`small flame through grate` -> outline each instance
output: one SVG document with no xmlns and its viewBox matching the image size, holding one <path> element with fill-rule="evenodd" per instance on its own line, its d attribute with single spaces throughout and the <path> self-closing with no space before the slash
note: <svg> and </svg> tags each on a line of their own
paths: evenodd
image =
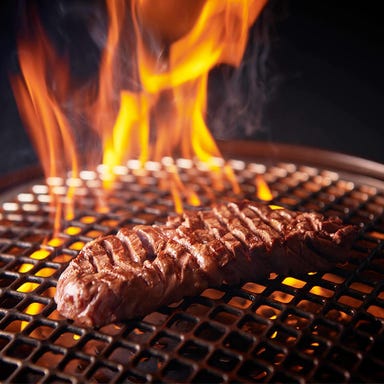
<svg viewBox="0 0 384 384">
<path fill-rule="evenodd" d="M 261 173 L 271 189 L 274 204 L 300 210 L 314 210 L 329 215 L 338 215 L 348 222 L 362 225 L 362 235 L 353 248 L 350 262 L 327 272 L 296 276 L 272 276 L 267 280 L 247 283 L 234 287 L 225 286 L 209 288 L 198 297 L 190 297 L 138 320 L 93 329 L 77 326 L 59 315 L 52 297 L 58 276 L 86 242 L 100 235 L 114 232 L 123 225 L 150 224 L 163 221 L 173 210 L 172 196 L 159 185 L 161 168 L 151 163 L 146 170 L 139 172 L 132 167 L 120 167 L 116 189 L 107 196 L 109 212 L 98 204 L 102 195 L 101 180 L 96 172 L 82 172 L 79 179 L 71 180 L 79 185 L 77 215 L 55 238 L 50 238 L 52 225 L 49 219 L 49 197 L 47 184 L 26 185 L 3 203 L 0 218 L 0 381 L 6 383 L 15 382 L 68 383 L 85 382 L 239 382 L 316 381 L 341 382 L 384 381 L 384 358 L 382 352 L 384 337 L 384 183 L 376 180 L 374 185 L 356 180 L 355 176 L 307 166 L 280 162 L 266 166 L 260 163 L 232 160 L 231 164 L 238 178 L 243 197 L 257 199 L 255 181 Z M 180 176 L 187 186 L 194 188 L 205 205 L 214 199 L 235 198 L 230 184 L 214 196 L 206 188 L 212 181 L 208 173 L 188 163 L 179 161 Z M 56 192 L 64 197 L 67 186 L 63 180 L 55 180 Z"/>
</svg>

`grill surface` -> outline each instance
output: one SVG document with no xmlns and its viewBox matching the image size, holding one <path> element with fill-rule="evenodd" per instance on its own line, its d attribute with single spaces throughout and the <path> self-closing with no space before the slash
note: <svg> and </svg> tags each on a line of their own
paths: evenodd
<svg viewBox="0 0 384 384">
<path fill-rule="evenodd" d="M 384 182 L 369 168 L 364 175 L 359 168 L 360 160 L 355 163 L 358 174 L 340 169 L 309 165 L 322 159 L 291 162 L 267 159 L 238 159 L 231 161 L 242 190 L 242 197 L 255 199 L 257 175 L 262 174 L 273 193 L 273 203 L 300 210 L 313 210 L 329 215 L 338 215 L 347 222 L 361 225 L 363 232 L 352 248 L 350 262 L 327 272 L 295 276 L 271 276 L 269 280 L 249 282 L 241 286 L 225 286 L 208 288 L 201 296 L 188 298 L 140 319 L 95 329 L 78 326 L 60 316 L 52 299 L 57 279 L 68 263 L 86 242 L 102 234 L 113 233 L 123 225 L 162 222 L 173 209 L 172 197 L 158 182 L 162 171 L 153 164 L 144 172 L 135 170 L 134 164 L 120 169 L 117 189 L 107 196 L 109 211 L 99 204 L 102 191 L 98 173 L 83 172 L 80 178 L 71 182 L 80 185 L 76 218 L 67 223 L 59 236 L 52 238 L 47 184 L 37 182 L 23 185 L 5 197 L 0 215 L 0 382 L 74 383 L 79 382 L 275 382 L 279 381 L 384 382 L 384 358 L 382 352 L 384 337 Z M 206 205 L 212 200 L 213 194 L 206 187 L 214 182 L 208 173 L 180 160 L 180 177 L 190 189 L 192 185 Z M 224 189 L 214 194 L 215 198 L 226 199 L 235 197 L 228 182 Z M 67 185 L 61 180 L 55 180 L 56 193 L 64 195 Z M 331 160 L 323 155 L 324 165 Z M 352 165 L 348 160 L 345 168 L 350 169 Z"/>
</svg>

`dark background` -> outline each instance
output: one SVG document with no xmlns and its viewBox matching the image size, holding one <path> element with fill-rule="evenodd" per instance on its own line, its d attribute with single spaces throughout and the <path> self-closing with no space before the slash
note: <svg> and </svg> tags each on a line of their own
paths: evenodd
<svg viewBox="0 0 384 384">
<path fill-rule="evenodd" d="M 268 140 L 312 146 L 350 154 L 384 163 L 384 133 L 383 122 L 384 94 L 383 90 L 384 48 L 382 16 L 375 1 L 366 1 L 356 5 L 351 2 L 327 1 L 308 1 L 283 0 L 274 3 L 272 12 L 275 16 L 269 18 L 270 41 L 268 60 L 268 86 L 267 99 L 263 108 L 262 126 L 247 136 L 239 132 L 238 138 Z M 20 120 L 8 79 L 9 73 L 17 70 L 17 58 L 15 46 L 15 38 L 19 25 L 19 13 L 24 1 L 2 0 L 0 7 L 0 173 L 4 174 L 36 162 L 36 157 Z M 95 51 L 82 52 L 84 61 L 96 59 Z M 56 0 L 35 2 L 49 10 Z M 85 1 L 66 0 L 72 4 L 92 4 Z"/>
<path fill-rule="evenodd" d="M 308 145 L 351 154 L 384 163 L 384 121 L 383 117 L 384 95 L 384 41 L 383 14 L 378 8 L 380 2 L 368 1 L 355 2 L 339 1 L 290 1 L 286 16 L 277 25 L 277 36 L 271 58 L 277 62 L 277 72 L 281 77 L 281 81 L 267 109 L 267 124 L 270 128 L 272 140 Z"/>
</svg>

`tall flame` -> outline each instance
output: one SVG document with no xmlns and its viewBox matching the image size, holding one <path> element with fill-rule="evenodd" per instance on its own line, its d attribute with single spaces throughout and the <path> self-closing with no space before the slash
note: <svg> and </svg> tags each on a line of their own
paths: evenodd
<svg viewBox="0 0 384 384">
<path fill-rule="evenodd" d="M 110 166 L 120 164 L 133 154 L 121 147 L 127 137 L 132 138 L 127 132 L 141 128 L 141 136 L 134 139 L 136 146 L 133 150 L 140 149 L 142 162 L 151 158 L 158 160 L 162 157 L 177 153 L 186 158 L 196 157 L 203 162 L 210 162 L 213 157 L 220 157 L 220 153 L 206 125 L 205 120 L 209 71 L 217 64 L 224 63 L 236 66 L 240 64 L 247 42 L 249 28 L 253 23 L 267 0 L 230 0 L 184 1 L 181 9 L 180 2 L 173 0 L 132 0 L 130 9 L 136 41 L 137 79 L 141 89 L 132 91 L 122 90 L 120 110 L 114 127 L 106 144 L 104 163 Z M 121 9 L 123 2 L 110 0 L 107 2 L 111 26 L 108 41 L 115 41 L 116 32 L 123 22 L 119 16 L 128 14 Z M 153 121 L 156 129 L 156 140 L 153 146 L 148 146 L 148 140 L 151 135 Z M 101 70 L 101 80 L 111 75 L 111 68 L 105 65 L 106 75 Z M 103 63 L 110 62 L 111 51 L 105 51 Z M 106 83 L 106 89 L 100 89 L 100 94 L 107 95 L 110 83 Z"/>
<path fill-rule="evenodd" d="M 93 154 L 82 155 L 77 149 L 87 138 L 79 136 L 77 128 L 70 124 L 74 119 L 63 106 L 69 98 L 76 107 L 76 111 L 99 138 L 103 152 L 98 161 L 104 164 L 103 169 L 110 170 L 132 158 L 138 159 L 142 164 L 149 160 L 160 160 L 166 156 L 179 156 L 204 162 L 212 171 L 221 172 L 238 189 L 234 176 L 228 168 L 217 165 L 221 154 L 206 124 L 208 76 L 211 69 L 221 63 L 239 66 L 247 43 L 249 29 L 268 0 L 106 0 L 109 28 L 105 46 L 101 56 L 100 67 L 95 96 L 95 87 L 90 87 L 86 90 L 74 87 L 69 92 L 69 86 L 73 81 L 68 63 L 55 51 L 38 19 L 34 20 L 36 33 L 33 39 L 23 36 L 19 39 L 19 55 L 21 75 L 11 78 L 18 106 L 31 135 L 47 177 L 64 176 L 69 169 L 76 178 L 80 165 L 91 168 L 98 163 L 84 164 L 83 160 L 95 159 Z M 170 178 L 174 193 L 181 190 L 177 175 L 172 170 Z M 106 178 L 106 187 L 113 178 L 113 171 Z"/>
<path fill-rule="evenodd" d="M 60 105 L 60 101 L 66 97 L 69 75 L 65 60 L 59 58 L 55 53 L 51 45 L 41 29 L 40 24 L 36 23 L 40 38 L 19 39 L 19 58 L 22 77 L 11 77 L 11 83 L 15 94 L 18 107 L 25 122 L 28 132 L 35 147 L 47 179 L 54 180 L 70 169 L 75 178 L 79 170 L 75 143 L 71 132 L 69 123 Z M 59 230 L 62 202 L 53 194 L 51 203 L 57 213 L 55 217 L 55 231 Z M 54 89 L 48 85 L 52 67 L 61 75 L 54 77 Z M 70 219 L 73 215 L 73 204 L 66 204 L 66 218 Z M 68 196 L 72 202 L 73 188 L 69 188 Z M 52 182 L 47 184 L 52 187 Z"/>
</svg>

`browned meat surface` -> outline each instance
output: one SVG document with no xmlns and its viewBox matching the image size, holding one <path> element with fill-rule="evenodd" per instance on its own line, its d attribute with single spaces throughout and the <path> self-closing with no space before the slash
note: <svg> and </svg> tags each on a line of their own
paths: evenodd
<svg viewBox="0 0 384 384">
<path fill-rule="evenodd" d="M 87 244 L 59 278 L 55 298 L 59 312 L 66 317 L 90 326 L 98 326 L 108 323 L 144 315 L 163 305 L 169 304 L 185 296 L 198 294 L 206 288 L 224 283 L 233 284 L 266 277 L 272 272 L 283 274 L 325 270 L 335 263 L 347 261 L 350 247 L 358 232 L 356 227 L 343 224 L 339 218 L 326 218 L 319 214 L 294 212 L 286 209 L 273 210 L 266 205 L 249 201 L 218 204 L 209 209 L 186 212 L 178 218 L 171 217 L 166 224 L 161 226 L 137 225 L 131 229 L 123 228 L 115 235 L 101 237 Z"/>
</svg>

